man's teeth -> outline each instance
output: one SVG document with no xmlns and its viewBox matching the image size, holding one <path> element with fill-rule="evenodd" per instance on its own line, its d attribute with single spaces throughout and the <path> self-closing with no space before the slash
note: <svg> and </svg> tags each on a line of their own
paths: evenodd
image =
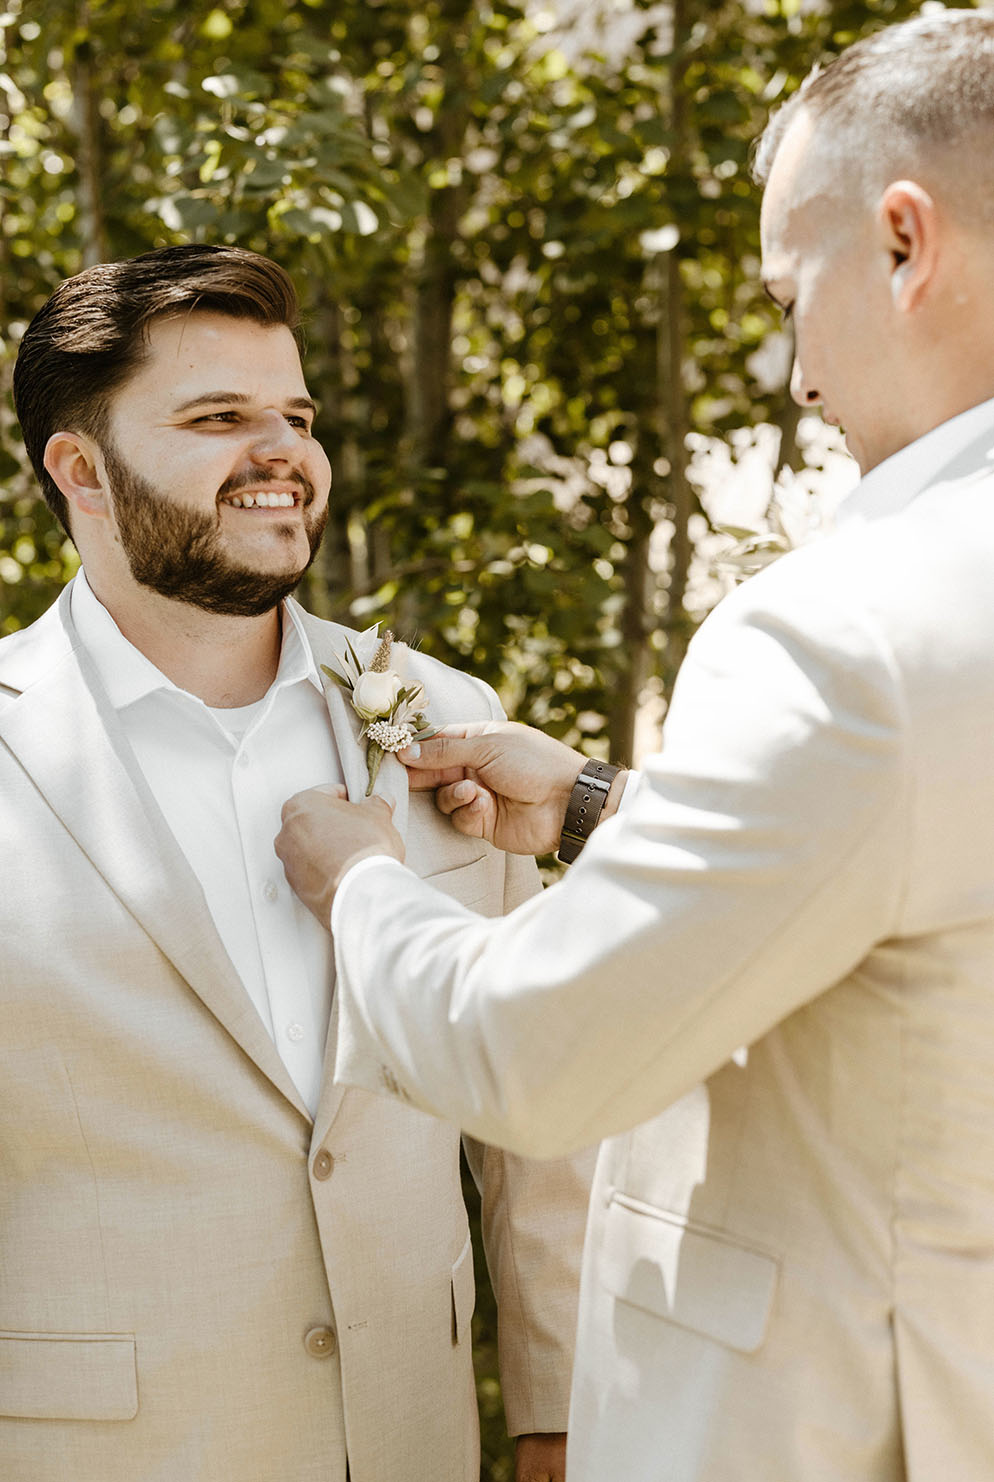
<svg viewBox="0 0 994 1482">
<path fill-rule="evenodd" d="M 261 491 L 254 494 L 233 495 L 227 502 L 238 508 L 269 507 L 269 508 L 294 507 L 296 500 L 293 494 L 286 492 L 267 492 Z"/>
</svg>

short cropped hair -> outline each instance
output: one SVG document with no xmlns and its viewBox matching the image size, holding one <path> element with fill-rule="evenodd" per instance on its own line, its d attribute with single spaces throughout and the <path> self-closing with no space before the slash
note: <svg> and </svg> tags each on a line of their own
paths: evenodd
<svg viewBox="0 0 994 1482">
<path fill-rule="evenodd" d="M 781 141 L 802 108 L 846 156 L 852 167 L 851 184 L 862 174 L 876 183 L 882 166 L 918 161 L 929 152 L 947 159 L 955 151 L 959 166 L 982 173 L 982 180 L 964 182 L 978 212 L 990 212 L 994 165 L 994 13 L 982 10 L 951 10 L 917 17 L 881 30 L 856 43 L 823 68 L 816 68 L 786 103 L 771 117 L 758 143 L 752 167 L 756 180 L 765 186 Z"/>
<path fill-rule="evenodd" d="M 128 260 L 95 265 L 62 282 L 28 326 L 21 342 L 13 374 L 14 403 L 28 454 L 47 503 L 68 533 L 68 502 L 43 466 L 44 452 L 51 434 L 64 429 L 87 435 L 100 443 L 106 434 L 112 395 L 128 381 L 147 356 L 149 323 L 160 316 L 203 310 L 298 331 L 299 305 L 291 280 L 281 267 L 261 255 L 236 247 L 193 244 L 154 250 Z"/>
</svg>

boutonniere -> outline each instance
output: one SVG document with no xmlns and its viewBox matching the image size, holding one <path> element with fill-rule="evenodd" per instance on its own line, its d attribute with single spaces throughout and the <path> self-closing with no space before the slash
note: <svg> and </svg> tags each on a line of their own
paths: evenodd
<svg viewBox="0 0 994 1482">
<path fill-rule="evenodd" d="M 344 676 L 322 664 L 323 671 L 349 692 L 352 706 L 363 722 L 361 736 L 367 737 L 367 763 L 369 778 L 366 795 L 371 795 L 383 756 L 401 750 L 416 740 L 427 739 L 439 730 L 429 725 L 425 715 L 427 704 L 424 688 L 420 683 L 405 687 L 400 676 L 389 667 L 393 633 L 386 630 L 368 667 L 363 665 L 351 643 L 346 640 L 347 656 L 335 655 L 342 667 Z"/>
</svg>

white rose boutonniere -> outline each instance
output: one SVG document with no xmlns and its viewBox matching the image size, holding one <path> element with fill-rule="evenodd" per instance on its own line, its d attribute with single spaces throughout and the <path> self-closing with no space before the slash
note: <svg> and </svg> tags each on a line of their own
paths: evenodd
<svg viewBox="0 0 994 1482">
<path fill-rule="evenodd" d="M 353 707 L 363 720 L 369 723 L 387 717 L 391 712 L 401 692 L 402 684 L 399 676 L 391 671 L 379 672 L 369 670 L 360 674 L 353 688 L 352 695 Z"/>
<path fill-rule="evenodd" d="M 386 630 L 368 667 L 364 667 L 351 644 L 347 644 L 347 657 L 339 658 L 345 677 L 325 665 L 321 666 L 325 673 L 350 692 L 352 706 L 363 722 L 362 735 L 367 738 L 367 763 L 369 778 L 366 795 L 370 796 L 384 754 L 399 751 L 415 740 L 426 739 L 435 734 L 438 728 L 429 725 L 424 712 L 427 706 L 424 688 L 420 683 L 405 686 L 400 676 L 389 667 L 393 633 Z"/>
</svg>

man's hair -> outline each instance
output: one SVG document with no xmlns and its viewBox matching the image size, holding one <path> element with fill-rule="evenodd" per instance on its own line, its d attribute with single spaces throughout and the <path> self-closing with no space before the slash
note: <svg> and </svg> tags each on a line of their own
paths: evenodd
<svg viewBox="0 0 994 1482">
<path fill-rule="evenodd" d="M 296 333 L 300 311 L 293 286 L 284 269 L 265 257 L 234 246 L 186 245 L 154 250 L 128 260 L 96 265 L 62 282 L 28 326 L 21 342 L 13 374 L 13 396 L 27 451 L 48 505 L 68 532 L 68 502 L 46 470 L 42 459 L 51 434 L 64 429 L 87 435 L 99 443 L 106 436 L 111 399 L 141 365 L 147 354 L 149 324 L 158 317 L 208 310 L 270 326 L 284 325 Z"/>
<path fill-rule="evenodd" d="M 954 10 L 917 17 L 879 31 L 851 46 L 825 67 L 815 69 L 791 98 L 771 117 L 757 145 L 753 166 L 754 177 L 765 186 L 782 140 L 802 108 L 850 167 L 849 186 L 857 186 L 861 175 L 868 184 L 881 185 L 881 172 L 918 163 L 925 156 L 956 163 L 964 204 L 990 218 L 994 180 L 994 12 L 978 10 Z"/>
</svg>

